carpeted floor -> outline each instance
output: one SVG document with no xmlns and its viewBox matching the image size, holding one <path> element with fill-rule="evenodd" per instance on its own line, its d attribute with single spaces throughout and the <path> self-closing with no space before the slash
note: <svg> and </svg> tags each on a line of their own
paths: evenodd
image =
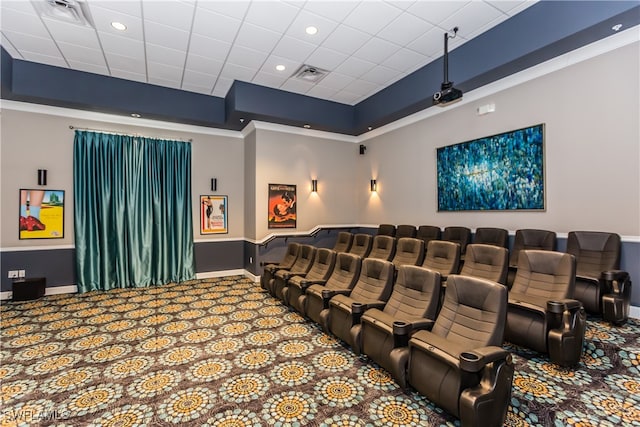
<svg viewBox="0 0 640 427">
<path fill-rule="evenodd" d="M 288 310 L 249 280 L 239 276 L 147 288 L 51 296 L 28 302 L 4 302 L 0 310 L 0 371 L 1 401 L 0 426 L 54 425 L 59 426 L 282 426 L 398 426 L 459 425 L 458 421 L 415 392 L 402 392 L 386 373 L 364 357 L 358 357 L 311 322 Z M 640 324 L 637 320 L 619 328 L 589 319 L 584 357 L 578 370 L 562 370 L 549 363 L 545 357 L 525 349 L 506 346 L 514 352 L 516 371 L 507 425 L 519 426 L 611 426 L 640 424 Z"/>
</svg>

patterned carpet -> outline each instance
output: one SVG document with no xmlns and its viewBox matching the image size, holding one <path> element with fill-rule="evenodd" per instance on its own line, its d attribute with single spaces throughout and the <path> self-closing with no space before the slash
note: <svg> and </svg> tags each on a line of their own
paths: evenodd
<svg viewBox="0 0 640 427">
<path fill-rule="evenodd" d="M 1 426 L 172 426 L 398 426 L 459 425 L 458 421 L 415 392 L 402 392 L 385 371 L 363 357 L 358 357 L 312 323 L 291 312 L 246 278 L 236 276 L 168 285 L 156 288 L 116 290 L 75 295 L 58 295 L 27 302 L 4 302 L 0 311 L 1 345 L 0 350 Z M 509 347 L 515 354 L 516 372 L 507 424 L 517 426 L 640 426 L 640 324 L 635 320 L 618 329 L 590 318 L 584 356 L 579 370 L 562 370 L 547 362 L 545 357 L 522 348 Z"/>
</svg>

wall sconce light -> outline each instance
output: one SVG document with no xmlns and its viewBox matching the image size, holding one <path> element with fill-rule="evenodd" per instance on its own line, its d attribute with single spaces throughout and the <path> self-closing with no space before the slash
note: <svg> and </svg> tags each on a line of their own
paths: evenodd
<svg viewBox="0 0 640 427">
<path fill-rule="evenodd" d="M 211 191 L 217 191 L 217 178 L 212 178 L 211 181 Z"/>
<path fill-rule="evenodd" d="M 312 183 L 311 191 L 313 192 L 317 192 L 317 179 L 312 179 L 311 183 Z"/>
<path fill-rule="evenodd" d="M 370 191 L 373 192 L 377 192 L 377 183 L 375 179 L 371 179 L 370 184 Z"/>
<path fill-rule="evenodd" d="M 359 147 L 359 154 L 361 155 L 365 155 L 365 154 L 367 147 L 363 144 L 362 143 Z"/>
<path fill-rule="evenodd" d="M 38 169 L 38 185 L 45 186 L 47 185 L 47 170 L 45 169 Z"/>
</svg>

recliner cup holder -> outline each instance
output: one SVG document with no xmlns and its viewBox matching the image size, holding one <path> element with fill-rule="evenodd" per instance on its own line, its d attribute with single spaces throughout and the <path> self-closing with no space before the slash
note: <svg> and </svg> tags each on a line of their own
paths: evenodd
<svg viewBox="0 0 640 427">
<path fill-rule="evenodd" d="M 357 302 L 353 302 L 351 305 L 352 314 L 362 314 L 365 310 L 365 304 Z"/>
<path fill-rule="evenodd" d="M 550 313 L 562 314 L 566 305 L 562 302 L 558 301 L 547 301 L 547 311 L 552 312 Z"/>
<path fill-rule="evenodd" d="M 477 355 L 473 353 L 467 352 L 462 352 L 460 355 L 460 359 L 469 362 L 478 362 L 480 359 L 481 358 Z"/>
<path fill-rule="evenodd" d="M 394 321 L 393 324 L 393 334 L 398 335 L 406 335 L 410 332 L 411 326 L 409 323 L 402 321 Z"/>
</svg>

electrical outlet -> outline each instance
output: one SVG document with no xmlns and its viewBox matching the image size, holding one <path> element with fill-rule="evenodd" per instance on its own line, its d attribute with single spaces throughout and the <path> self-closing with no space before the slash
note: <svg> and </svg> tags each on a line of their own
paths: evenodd
<svg viewBox="0 0 640 427">
<path fill-rule="evenodd" d="M 250 264 L 253 264 L 253 257 L 250 257 Z"/>
<path fill-rule="evenodd" d="M 25 270 L 19 270 L 18 273 L 18 277 L 20 278 L 24 278 L 26 274 Z"/>
<path fill-rule="evenodd" d="M 18 278 L 18 270 L 10 270 L 12 271 L 8 271 L 8 278 Z"/>
</svg>

